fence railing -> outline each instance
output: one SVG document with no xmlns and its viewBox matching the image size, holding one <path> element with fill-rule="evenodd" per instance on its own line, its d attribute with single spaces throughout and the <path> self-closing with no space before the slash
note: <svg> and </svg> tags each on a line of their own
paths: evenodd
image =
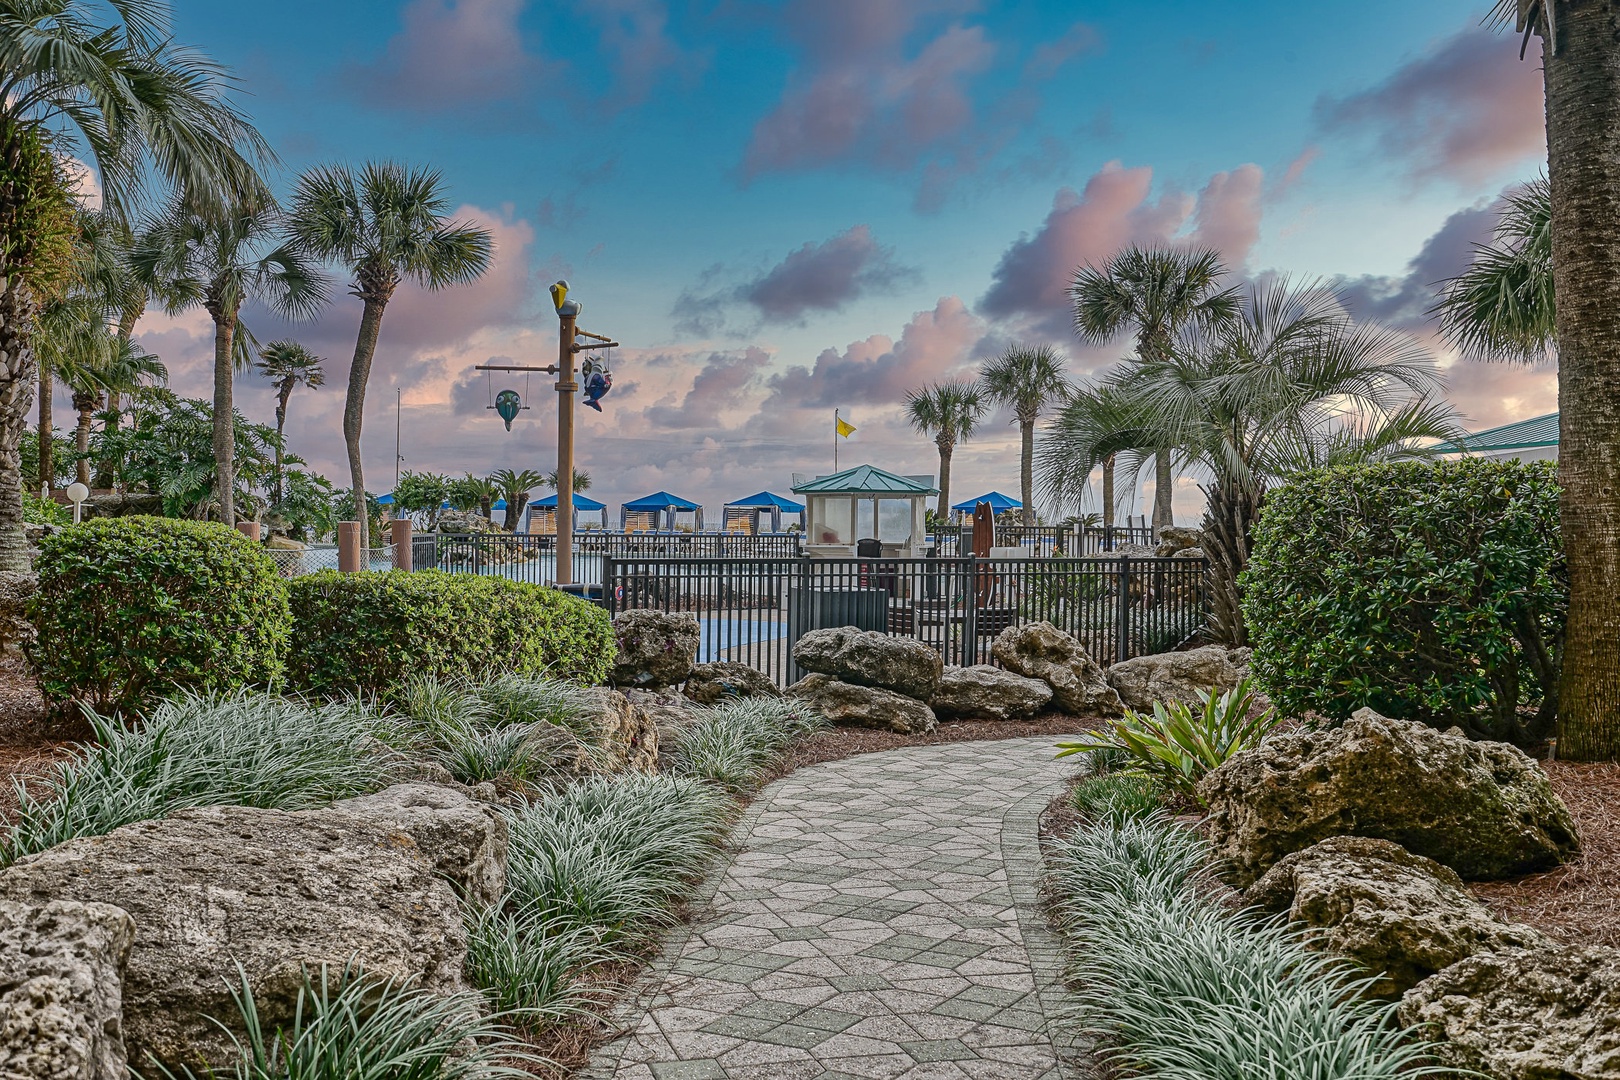
<svg viewBox="0 0 1620 1080">
<path fill-rule="evenodd" d="M 1073 527 L 1060 525 L 1048 526 L 1035 526 L 996 524 L 994 532 L 994 547 L 1019 547 L 1030 555 L 1044 557 L 1057 552 L 1073 556 L 1076 533 Z M 931 535 L 936 553 L 941 556 L 958 556 L 971 551 L 972 527 L 938 529 Z"/>
<path fill-rule="evenodd" d="M 1107 528 L 1092 526 L 1081 530 L 1079 553 L 1086 555 L 1104 554 L 1116 550 L 1121 544 L 1153 545 L 1156 539 L 1150 526 L 1116 526 Z"/>
<path fill-rule="evenodd" d="M 792 646 L 810 629 L 850 625 L 921 640 L 939 652 L 948 664 L 992 663 L 991 645 L 1000 631 L 1025 622 L 1048 621 L 1078 638 L 1101 664 L 1173 649 L 1201 630 L 1205 619 L 1205 562 L 1198 559 L 976 558 L 874 559 L 607 559 L 601 569 L 604 602 L 612 613 L 636 608 L 692 613 L 700 625 L 700 661 L 734 660 L 756 667 L 784 686 L 803 675 L 791 661 Z"/>
</svg>

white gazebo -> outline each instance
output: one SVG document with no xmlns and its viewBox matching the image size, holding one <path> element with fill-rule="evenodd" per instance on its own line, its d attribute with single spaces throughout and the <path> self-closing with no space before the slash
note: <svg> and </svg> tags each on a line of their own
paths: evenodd
<svg viewBox="0 0 1620 1080">
<path fill-rule="evenodd" d="M 806 548 L 808 555 L 823 557 L 849 557 L 856 554 L 856 546 L 860 540 L 878 540 L 883 555 L 903 558 L 923 556 L 927 551 L 926 499 L 939 493 L 929 477 L 902 476 L 868 465 L 862 465 L 833 474 L 806 480 L 797 479 L 791 491 L 807 501 Z"/>
</svg>

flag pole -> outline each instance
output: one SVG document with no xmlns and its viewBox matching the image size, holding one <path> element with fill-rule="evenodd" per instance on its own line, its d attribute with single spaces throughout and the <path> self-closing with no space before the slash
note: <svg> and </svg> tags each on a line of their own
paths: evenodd
<svg viewBox="0 0 1620 1080">
<path fill-rule="evenodd" d="M 835 407 L 834 446 L 834 473 L 838 472 L 838 443 L 839 435 L 838 431 L 839 419 L 839 410 Z"/>
</svg>

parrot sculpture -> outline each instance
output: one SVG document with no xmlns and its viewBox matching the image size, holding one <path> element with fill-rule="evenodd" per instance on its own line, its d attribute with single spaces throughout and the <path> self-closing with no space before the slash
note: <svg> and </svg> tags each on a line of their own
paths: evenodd
<svg viewBox="0 0 1620 1080">
<path fill-rule="evenodd" d="M 611 389 L 612 383 L 611 374 L 603 371 L 596 371 L 587 376 L 583 388 L 583 404 L 599 412 L 603 412 L 600 401 Z"/>
</svg>

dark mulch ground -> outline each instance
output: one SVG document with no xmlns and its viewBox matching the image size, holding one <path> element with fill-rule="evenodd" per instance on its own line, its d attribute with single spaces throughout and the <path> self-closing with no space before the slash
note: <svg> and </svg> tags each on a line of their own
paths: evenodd
<svg viewBox="0 0 1620 1080">
<path fill-rule="evenodd" d="M 1620 764 L 1580 764 L 1556 761 L 1543 763 L 1555 789 L 1574 815 L 1583 846 L 1579 858 L 1553 871 L 1506 882 L 1474 884 L 1473 891 L 1504 918 L 1533 925 L 1563 942 L 1620 946 Z"/>
<path fill-rule="evenodd" d="M 0 650 L 0 823 L 8 822 L 16 806 L 16 794 L 13 779 L 25 779 L 48 772 L 51 764 L 71 751 L 75 739 L 89 734 L 47 723 L 43 701 L 22 657 L 12 650 Z"/>
</svg>

